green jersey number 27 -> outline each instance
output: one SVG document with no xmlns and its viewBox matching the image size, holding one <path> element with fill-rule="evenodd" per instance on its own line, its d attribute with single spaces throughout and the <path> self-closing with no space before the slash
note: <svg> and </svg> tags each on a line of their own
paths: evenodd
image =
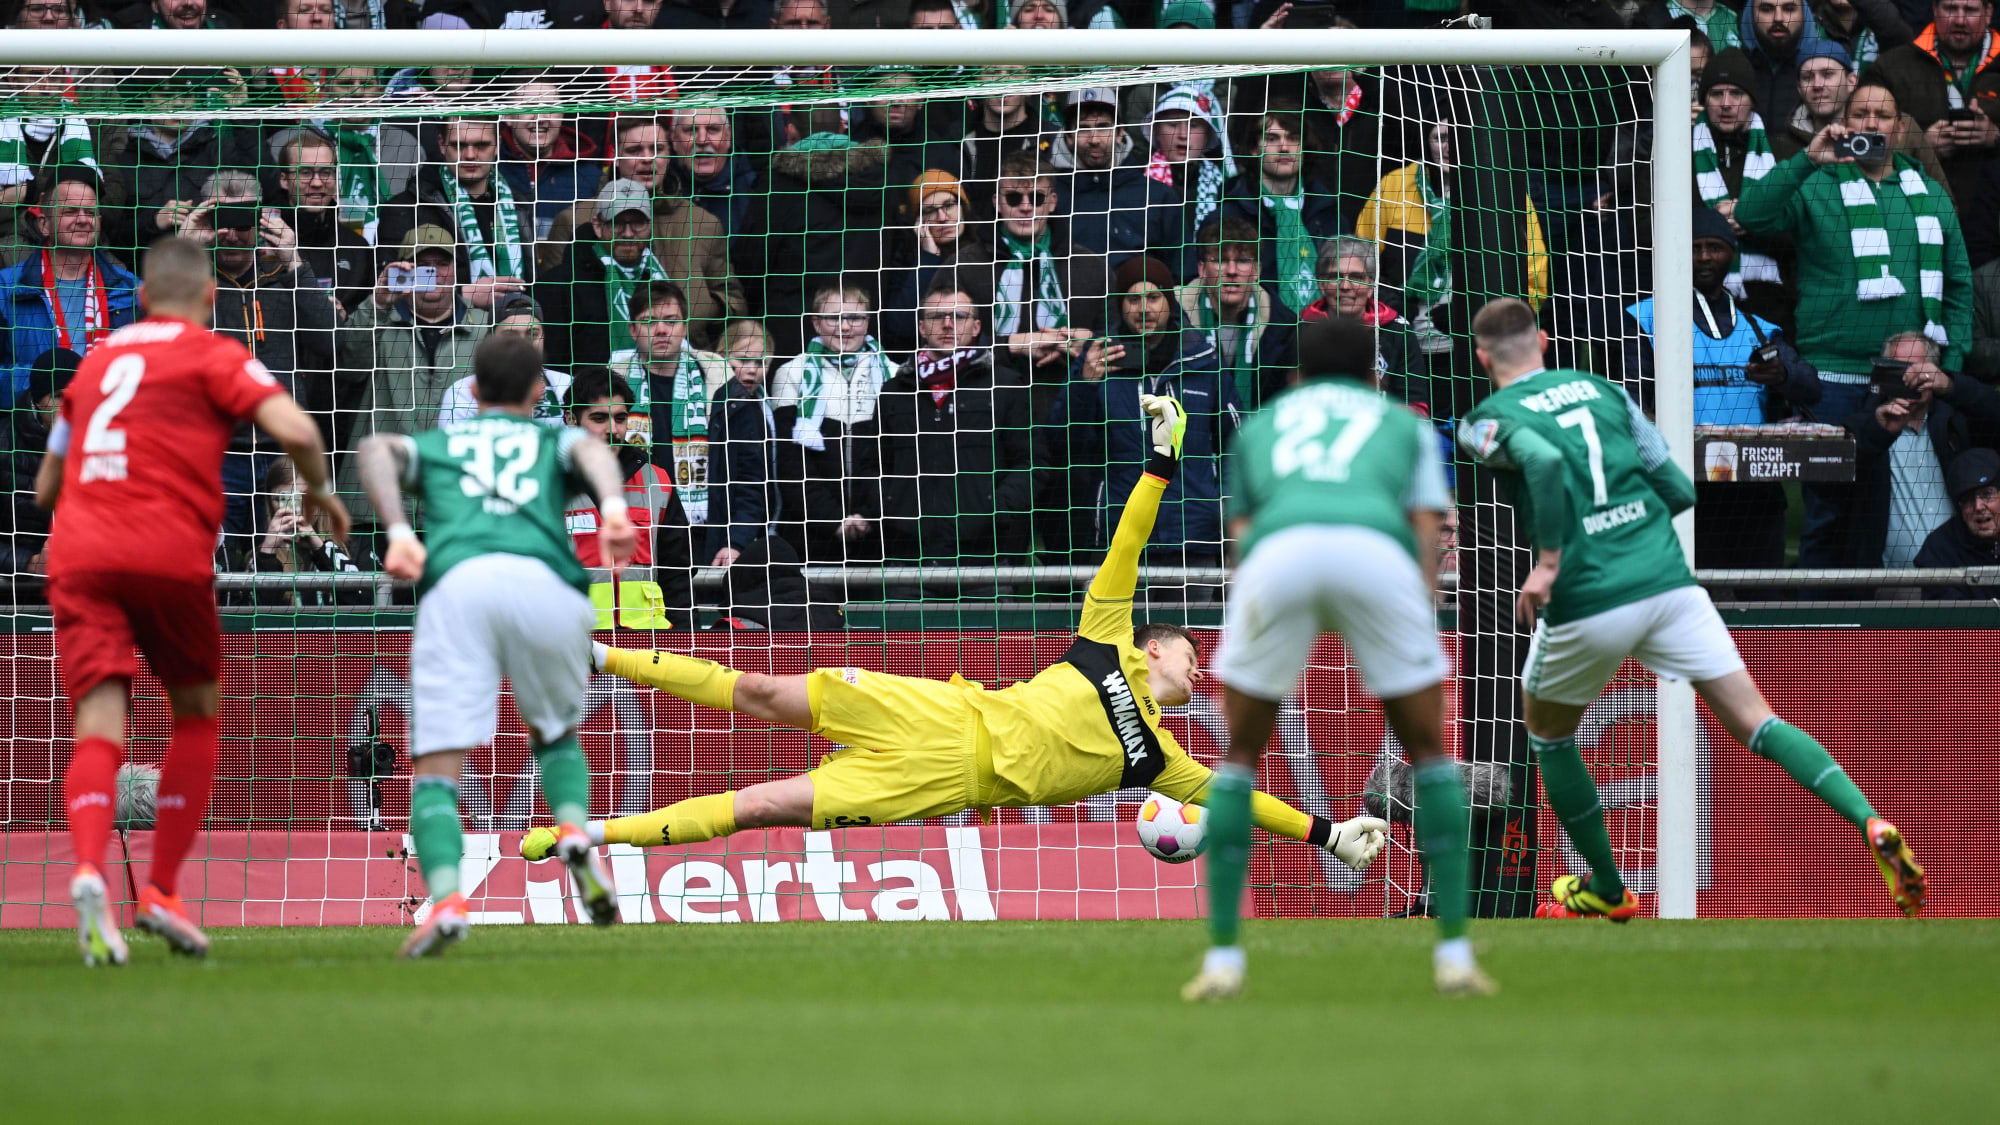
<svg viewBox="0 0 2000 1125">
<path fill-rule="evenodd" d="M 1271 452 L 1272 471 L 1277 478 L 1300 477 L 1309 481 L 1340 483 L 1348 482 L 1355 459 L 1381 424 L 1387 403 L 1378 396 L 1357 394 L 1336 396 L 1291 396 L 1281 404 L 1274 420 L 1278 435 Z"/>
</svg>

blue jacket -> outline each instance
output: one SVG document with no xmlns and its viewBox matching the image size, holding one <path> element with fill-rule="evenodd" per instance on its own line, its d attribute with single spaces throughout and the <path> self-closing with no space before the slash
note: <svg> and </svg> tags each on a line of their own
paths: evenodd
<svg viewBox="0 0 2000 1125">
<path fill-rule="evenodd" d="M 0 270 L 0 367 L 8 381 L 5 393 L 8 401 L 25 389 L 34 359 L 58 343 L 53 310 L 44 285 L 41 253 L 32 253 L 13 266 Z M 97 251 L 96 259 L 106 292 L 110 329 L 122 328 L 136 320 L 138 278 L 103 250 Z M 82 325 L 70 325 L 75 351 L 83 355 Z"/>
<path fill-rule="evenodd" d="M 1089 382 L 1076 375 L 1052 408 L 1049 426 L 1070 431 L 1071 485 L 1088 476 L 1096 513 L 1095 546 L 1102 547 L 1151 454 L 1150 426 L 1138 406 L 1141 394 L 1164 394 L 1180 399 L 1189 417 L 1179 472 L 1166 488 L 1148 550 L 1155 555 L 1185 545 L 1190 553 L 1220 556 L 1222 548 L 1221 452 L 1241 421 L 1242 409 L 1234 384 L 1221 379 L 1216 352 L 1204 332 L 1183 328 L 1175 355 L 1166 363 L 1120 364 L 1101 381 Z"/>
</svg>

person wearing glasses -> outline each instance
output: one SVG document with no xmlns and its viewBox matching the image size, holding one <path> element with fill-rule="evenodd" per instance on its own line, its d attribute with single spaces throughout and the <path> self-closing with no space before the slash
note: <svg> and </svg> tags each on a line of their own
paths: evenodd
<svg viewBox="0 0 2000 1125">
<path fill-rule="evenodd" d="M 779 467 L 788 534 L 807 563 L 835 563 L 869 556 L 879 549 L 876 524 L 880 510 L 877 434 L 877 398 L 895 367 L 871 331 L 872 307 L 864 289 L 844 281 L 823 287 L 813 296 L 805 330 L 812 333 L 804 352 L 782 366 L 774 376 L 771 397 L 781 437 Z"/>
<path fill-rule="evenodd" d="M 1028 387 L 1016 374 L 997 368 L 972 280 L 946 272 L 927 291 L 918 318 L 921 348 L 882 388 L 878 408 L 883 479 L 883 532 L 885 557 L 900 561 L 951 560 L 974 566 L 1015 559 L 1026 554 L 1032 501 L 1032 454 Z"/>
<path fill-rule="evenodd" d="M 337 144 L 323 135 L 301 131 L 284 146 L 276 182 L 280 193 L 273 201 L 295 235 L 297 252 L 321 287 L 331 290 L 343 320 L 371 294 L 375 275 L 373 247 L 357 231 L 340 221 L 340 165 Z"/>
<path fill-rule="evenodd" d="M 1053 172 L 1033 151 L 1009 155 L 1003 162 L 994 200 L 998 215 L 992 272 L 993 333 L 996 344 L 1004 347 L 1012 363 L 1025 367 L 1035 388 L 1038 416 L 1069 380 L 1070 367 L 1102 327 L 1102 299 L 1106 291 L 1106 258 L 1074 247 L 1067 220 L 1055 217 L 1060 205 Z"/>
<path fill-rule="evenodd" d="M 990 235 L 980 232 L 985 225 L 971 222 L 967 190 L 953 173 L 931 167 L 917 176 L 907 191 L 908 223 L 885 226 L 880 233 L 881 264 L 880 273 L 881 312 L 877 322 L 886 350 L 905 353 L 919 346 L 917 314 L 924 295 L 941 273 L 980 268 L 991 262 Z M 865 270 L 873 263 L 857 262 L 856 270 Z"/>
<path fill-rule="evenodd" d="M 1329 240 L 1319 249 L 1316 274 L 1320 297 L 1300 312 L 1301 324 L 1325 320 L 1335 315 L 1351 317 L 1376 330 L 1377 368 L 1383 378 L 1385 392 L 1428 416 L 1429 408 L 1428 380 L 1418 378 L 1412 363 L 1409 322 L 1379 297 L 1377 288 L 1378 256 L 1374 243 L 1354 236 L 1341 236 Z"/>
</svg>

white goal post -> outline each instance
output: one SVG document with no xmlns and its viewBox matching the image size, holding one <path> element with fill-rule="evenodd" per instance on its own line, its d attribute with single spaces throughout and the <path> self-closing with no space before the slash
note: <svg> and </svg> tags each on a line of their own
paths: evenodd
<svg viewBox="0 0 2000 1125">
<path fill-rule="evenodd" d="M 1689 35 L 1680 31 L 1450 31 L 1305 30 L 964 32 L 948 35 L 914 31 L 656 31 L 572 30 L 509 31 L 15 30 L 0 37 L 0 66 L 147 67 L 178 66 L 406 66 L 545 67 L 688 63 L 753 66 L 886 64 L 952 66 L 1232 66 L 1298 70 L 1337 62 L 1353 66 L 1431 64 L 1643 67 L 1649 71 L 1654 98 L 1651 166 L 1657 420 L 1677 462 L 1693 476 L 1692 294 L 1689 276 L 1692 207 Z M 1696 718 L 1692 688 L 1684 683 L 1660 683 L 1657 690 L 1657 891 L 1661 918 L 1694 917 L 1698 879 Z M 1691 560 L 1693 521 L 1689 512 L 1676 525 Z"/>
</svg>

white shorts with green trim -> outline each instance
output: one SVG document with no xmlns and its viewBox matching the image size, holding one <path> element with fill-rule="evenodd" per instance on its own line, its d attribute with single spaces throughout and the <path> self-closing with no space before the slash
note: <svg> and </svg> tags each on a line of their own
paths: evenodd
<svg viewBox="0 0 2000 1125">
<path fill-rule="evenodd" d="M 1584 707 L 1595 700 L 1627 657 L 1633 658 L 1662 678 L 1702 682 L 1727 676 L 1746 667 L 1706 591 L 1696 585 L 1678 588 L 1584 618 L 1557 625 L 1538 622 L 1522 674 L 1524 692 L 1538 700 Z"/>
<path fill-rule="evenodd" d="M 1213 669 L 1226 686 L 1255 698 L 1277 701 L 1294 690 L 1320 634 L 1338 632 L 1370 692 L 1379 698 L 1397 699 L 1441 683 L 1449 669 L 1437 634 L 1434 604 L 1417 563 L 1403 546 L 1378 530 L 1354 526 L 1305 525 L 1281 530 L 1260 541 L 1236 571 L 1229 593 L 1223 642 Z"/>
<path fill-rule="evenodd" d="M 501 678 L 511 682 L 516 709 L 539 745 L 551 743 L 579 725 L 589 676 L 589 655 L 595 612 L 588 597 L 558 577 L 544 562 L 521 556 L 497 554 L 475 557 L 455 566 L 422 598 L 410 654 L 413 701 L 411 757 L 490 744 L 496 733 Z"/>
</svg>

